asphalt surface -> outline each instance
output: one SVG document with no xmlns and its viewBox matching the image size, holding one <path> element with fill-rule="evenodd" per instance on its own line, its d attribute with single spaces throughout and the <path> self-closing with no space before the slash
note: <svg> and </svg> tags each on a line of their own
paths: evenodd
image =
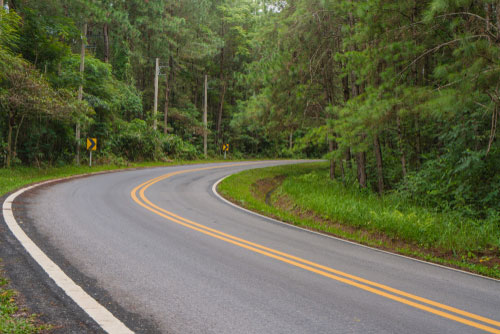
<svg viewBox="0 0 500 334">
<path fill-rule="evenodd" d="M 203 227 L 197 230 L 166 218 L 138 204 L 131 196 L 132 190 L 147 181 L 165 174 L 216 165 L 197 165 L 128 171 L 87 177 L 40 188 L 20 198 L 24 211 L 14 213 L 24 217 L 22 227 L 52 259 L 89 293 L 107 307 L 130 328 L 138 333 L 308 333 L 482 333 L 481 329 L 441 316 L 440 312 L 500 331 L 500 327 L 407 297 L 399 297 L 403 302 L 382 294 L 397 295 L 379 288 L 375 292 L 350 284 L 224 240 L 219 234 L 209 235 Z M 500 322 L 500 282 L 400 257 L 284 225 L 242 211 L 223 202 L 212 193 L 212 185 L 223 176 L 245 169 L 281 164 L 289 162 L 267 162 L 257 165 L 242 165 L 177 174 L 153 184 L 144 191 L 144 196 L 157 207 L 212 229 L 361 278 Z M 417 303 L 425 308 L 414 307 L 410 303 Z M 39 272 L 39 280 L 47 279 Z"/>
</svg>

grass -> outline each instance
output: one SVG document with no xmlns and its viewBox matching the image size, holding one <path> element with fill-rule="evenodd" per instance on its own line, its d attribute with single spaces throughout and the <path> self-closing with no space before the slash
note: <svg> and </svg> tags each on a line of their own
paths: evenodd
<svg viewBox="0 0 500 334">
<path fill-rule="evenodd" d="M 8 288 L 8 281 L 4 278 L 0 278 L 0 333 L 19 334 L 23 334 L 40 333 L 44 331 L 50 330 L 51 326 L 42 324 L 43 325 L 38 324 L 37 316 L 32 314 L 27 314 L 26 311 L 19 308 L 16 302 L 17 293 L 13 290 Z"/>
<path fill-rule="evenodd" d="M 92 167 L 84 166 L 67 166 L 55 168 L 48 168 L 16 167 L 9 169 L 0 169 L 0 197 L 10 192 L 32 183 L 75 175 L 129 168 L 155 167 L 215 162 L 227 162 L 231 160 L 192 160 L 190 161 L 154 162 L 133 163 L 125 166 L 111 165 L 100 165 Z M 0 333 L 19 334 L 45 333 L 50 330 L 50 326 L 38 324 L 36 315 L 29 314 L 24 310 L 20 310 L 16 300 L 17 292 L 7 288 L 8 281 L 0 271 Z"/>
<path fill-rule="evenodd" d="M 276 167 L 246 171 L 229 177 L 220 184 L 219 189 L 222 195 L 248 208 L 306 228 L 324 232 L 361 243 L 442 264 L 460 268 L 500 279 L 500 230 L 497 222 L 489 221 L 477 221 L 465 218 L 454 212 L 441 213 L 406 202 L 392 194 L 381 197 L 368 191 L 352 187 L 345 187 L 342 183 L 329 180 L 327 164 L 319 163 Z M 270 197 L 266 195 L 271 188 L 276 188 Z"/>
</svg>

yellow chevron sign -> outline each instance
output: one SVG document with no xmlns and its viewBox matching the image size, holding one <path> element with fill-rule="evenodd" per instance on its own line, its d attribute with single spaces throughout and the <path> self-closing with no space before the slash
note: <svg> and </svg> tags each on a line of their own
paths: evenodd
<svg viewBox="0 0 500 334">
<path fill-rule="evenodd" d="M 96 151 L 97 145 L 97 138 L 87 138 L 87 150 L 92 151 Z"/>
</svg>

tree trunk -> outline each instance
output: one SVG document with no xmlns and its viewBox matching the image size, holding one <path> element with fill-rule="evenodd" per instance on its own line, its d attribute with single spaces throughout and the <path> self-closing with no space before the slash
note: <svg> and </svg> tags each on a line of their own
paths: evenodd
<svg viewBox="0 0 500 334">
<path fill-rule="evenodd" d="M 497 40 L 500 39 L 500 1 L 497 1 L 496 5 L 496 14 L 497 32 Z"/>
<path fill-rule="evenodd" d="M 223 45 L 220 54 L 220 66 L 219 73 L 221 86 L 220 99 L 219 111 L 218 111 L 216 127 L 216 146 L 219 151 L 221 149 L 220 145 L 220 141 L 222 138 L 222 116 L 225 96 L 226 90 L 226 86 L 227 84 L 224 78 L 224 55 L 225 49 Z M 221 37 L 224 41 L 225 31 L 224 20 L 221 23 Z"/>
<path fill-rule="evenodd" d="M 82 41 L 81 46 L 81 54 L 80 71 L 81 79 L 83 80 L 85 65 L 85 48 L 86 44 L 87 26 L 86 22 L 83 27 Z M 76 151 L 76 162 L 78 166 L 80 163 L 80 123 L 78 120 L 75 129 Z M 78 97 L 78 101 L 82 101 L 83 97 L 83 82 L 79 85 Z"/>
<path fill-rule="evenodd" d="M 384 191 L 384 187 L 383 168 L 383 163 L 381 150 L 380 143 L 378 135 L 375 135 L 373 141 L 374 139 L 374 153 L 375 153 L 377 169 L 378 187 L 379 194 L 382 195 Z"/>
<path fill-rule="evenodd" d="M 200 86 L 199 79 L 197 76 L 195 83 L 195 87 L 193 88 L 193 92 L 194 102 L 193 102 L 196 109 L 198 108 L 198 97 L 199 99 L 198 87 Z M 194 71 L 193 72 L 194 74 Z"/>
<path fill-rule="evenodd" d="M 349 76 L 345 76 L 342 80 L 343 89 L 344 101 L 346 103 L 349 101 L 350 97 L 349 78 Z M 351 156 L 350 147 L 347 147 L 345 154 L 348 171 L 352 168 Z"/>
<path fill-rule="evenodd" d="M 334 159 L 331 159 L 330 162 L 330 179 L 333 180 L 334 180 L 336 176 L 335 175 L 336 163 Z"/>
<path fill-rule="evenodd" d="M 23 122 L 25 118 L 25 115 L 24 114 L 21 118 L 21 121 L 20 121 L 18 126 L 17 127 L 12 150 L 13 151 L 12 156 L 14 159 L 17 155 L 17 146 L 19 133 L 22 126 Z"/>
<path fill-rule="evenodd" d="M 339 160 L 340 164 L 340 168 L 342 180 L 342 181 L 345 185 L 345 174 L 343 160 L 341 159 Z"/>
<path fill-rule="evenodd" d="M 175 87 L 176 73 L 174 69 L 174 61 L 172 56 L 170 56 L 169 60 L 169 64 L 170 72 L 169 72 L 171 75 L 169 82 L 169 91 L 171 92 L 169 98 L 169 103 L 175 104 L 176 100 L 174 99 L 176 98 L 175 91 Z"/>
<path fill-rule="evenodd" d="M 489 4 L 485 4 L 485 16 L 486 28 L 486 32 L 490 32 L 491 23 L 492 5 L 491 3 L 487 3 Z"/>
<path fill-rule="evenodd" d="M 227 85 L 225 81 L 222 82 L 221 94 L 221 98 L 217 121 L 217 141 L 219 145 L 221 138 L 222 140 L 222 117 L 224 104 L 226 89 L 226 85 Z"/>
<path fill-rule="evenodd" d="M 168 132 L 168 118 L 169 98 L 169 74 L 168 72 L 166 76 L 165 89 L 165 93 L 164 112 L 164 134 L 167 134 Z"/>
<path fill-rule="evenodd" d="M 419 170 L 421 166 L 421 136 L 419 120 L 419 116 L 417 113 L 415 126 L 416 128 L 416 152 L 417 156 L 416 160 L 416 164 Z"/>
<path fill-rule="evenodd" d="M 356 164 L 357 162 L 357 175 L 359 184 L 362 188 L 366 188 L 367 183 L 366 166 L 366 152 L 361 152 L 357 154 Z M 351 96 L 354 98 L 358 96 L 360 91 L 360 87 L 356 83 L 356 74 L 353 72 L 351 72 Z M 366 134 L 362 133 L 360 135 L 362 143 L 366 139 Z"/>
<path fill-rule="evenodd" d="M 349 101 L 350 97 L 349 78 L 350 77 L 346 75 L 342 80 L 343 92 L 344 102 L 345 104 Z M 350 147 L 347 147 L 345 154 L 346 162 L 348 171 L 349 170 L 351 170 L 352 166 L 351 160 L 351 156 Z M 343 165 L 342 163 L 342 167 L 343 169 Z"/>
<path fill-rule="evenodd" d="M 494 111 L 493 111 L 491 123 L 490 137 L 488 143 L 487 149 L 485 155 L 486 156 L 488 155 L 491 149 L 491 147 L 495 137 L 498 119 L 498 107 L 495 107 Z"/>
<path fill-rule="evenodd" d="M 352 156 L 350 148 L 348 147 L 346 150 L 345 154 L 347 169 L 350 171 L 352 168 Z"/>
<path fill-rule="evenodd" d="M 8 132 L 7 149 L 7 161 L 6 159 L 7 168 L 10 168 L 12 159 L 12 135 L 14 123 L 14 117 L 11 109 L 9 108 L 8 128 Z"/>
<path fill-rule="evenodd" d="M 332 158 L 330 161 L 330 179 L 335 179 L 335 160 Z M 333 152 L 334 148 L 334 143 L 332 139 L 330 137 L 328 140 L 329 148 L 329 152 Z"/>
<path fill-rule="evenodd" d="M 346 76 L 342 79 L 343 90 L 344 102 L 346 102 L 346 104 L 350 97 L 349 82 L 349 78 L 350 77 Z"/>
<path fill-rule="evenodd" d="M 110 55 L 109 40 L 108 25 L 109 24 L 105 23 L 103 29 L 104 38 L 105 48 L 105 57 L 104 59 L 106 63 L 108 63 L 110 59 Z"/>
<path fill-rule="evenodd" d="M 365 152 L 361 152 L 357 154 L 357 160 L 356 158 L 357 166 L 357 175 L 359 184 L 362 188 L 366 188 L 367 184 L 366 165 L 366 154 Z"/>
<path fill-rule="evenodd" d="M 366 171 L 366 152 L 361 152 L 356 154 L 357 158 L 356 160 L 357 166 L 357 176 L 359 184 L 362 188 L 366 187 L 367 180 Z M 357 81 L 357 77 L 355 72 L 351 70 L 350 74 L 351 96 L 352 98 L 356 98 L 360 92 L 360 88 L 356 81 Z M 355 24 L 353 14 L 352 12 L 349 12 L 349 24 L 350 28 L 353 28 Z M 366 134 L 360 133 L 361 141 L 362 141 L 366 138 Z M 350 48 L 350 51 L 356 51 L 356 45 L 352 45 Z M 352 0 L 348 1 L 352 4 Z"/>
<path fill-rule="evenodd" d="M 398 139 L 398 146 L 400 150 L 401 154 L 401 162 L 402 168 L 403 178 L 406 178 L 407 173 L 406 164 L 406 159 L 405 152 L 403 148 L 403 140 L 402 135 L 401 124 L 399 116 L 396 116 L 397 127 Z"/>
</svg>

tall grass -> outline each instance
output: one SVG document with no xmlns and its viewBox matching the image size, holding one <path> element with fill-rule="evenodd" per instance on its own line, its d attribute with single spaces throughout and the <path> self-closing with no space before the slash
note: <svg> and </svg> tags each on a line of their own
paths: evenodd
<svg viewBox="0 0 500 334">
<path fill-rule="evenodd" d="M 327 219 L 358 228 L 373 231 L 382 232 L 390 238 L 397 238 L 424 248 L 436 248 L 446 252 L 460 253 L 467 252 L 481 252 L 490 248 L 498 248 L 500 244 L 500 231 L 497 224 L 492 221 L 481 221 L 463 217 L 453 212 L 437 212 L 431 209 L 416 206 L 399 198 L 394 193 L 381 197 L 368 191 L 354 187 L 345 187 L 342 183 L 328 179 L 328 171 L 324 167 L 300 175 L 292 174 L 284 180 L 280 192 L 289 196 L 299 207 L 316 212 Z"/>
</svg>

